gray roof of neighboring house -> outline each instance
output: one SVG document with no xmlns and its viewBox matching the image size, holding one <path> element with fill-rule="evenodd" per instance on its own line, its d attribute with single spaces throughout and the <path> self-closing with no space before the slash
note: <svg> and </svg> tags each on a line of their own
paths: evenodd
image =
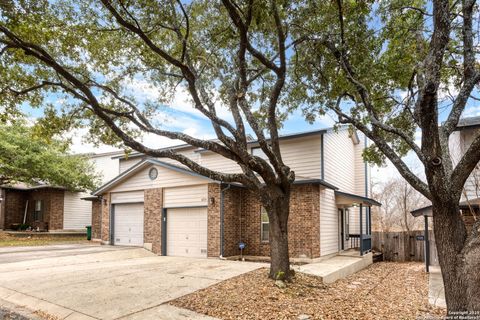
<svg viewBox="0 0 480 320">
<path fill-rule="evenodd" d="M 470 128 L 480 127 L 480 116 L 475 116 L 477 117 L 473 117 L 461 118 L 457 126 L 457 130 L 460 130 Z"/>
<path fill-rule="evenodd" d="M 5 185 L 1 185 L 0 188 L 4 189 L 8 189 L 24 191 L 28 191 L 33 190 L 50 188 L 53 189 L 57 189 L 66 190 L 66 188 L 64 187 L 59 186 L 55 186 L 44 184 L 32 185 L 20 182 L 17 182 L 19 183 Z"/>
<path fill-rule="evenodd" d="M 460 202 L 459 206 L 461 210 L 467 210 L 471 208 L 475 208 L 476 209 L 480 208 L 480 198 L 477 198 L 469 200 Z M 432 205 L 429 205 L 424 207 L 416 209 L 410 212 L 414 217 L 422 216 L 427 216 L 431 217 L 432 215 Z"/>
</svg>

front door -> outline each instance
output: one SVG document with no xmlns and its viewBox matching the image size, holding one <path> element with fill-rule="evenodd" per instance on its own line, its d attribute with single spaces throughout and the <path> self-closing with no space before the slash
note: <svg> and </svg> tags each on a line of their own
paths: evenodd
<svg viewBox="0 0 480 320">
<path fill-rule="evenodd" d="M 344 250 L 345 245 L 344 241 L 345 237 L 345 213 L 344 215 L 345 210 L 340 208 L 338 210 L 339 232 L 340 230 L 339 237 L 339 248 L 340 250 Z"/>
</svg>

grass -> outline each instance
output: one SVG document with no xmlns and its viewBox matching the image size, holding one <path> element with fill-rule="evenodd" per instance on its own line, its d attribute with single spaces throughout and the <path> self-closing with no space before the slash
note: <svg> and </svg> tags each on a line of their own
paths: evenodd
<svg viewBox="0 0 480 320">
<path fill-rule="evenodd" d="M 73 236 L 48 236 L 44 235 L 40 236 L 36 236 L 34 235 L 26 237 L 19 237 L 10 235 L 0 231 L 0 247 L 26 246 L 37 246 L 59 244 L 85 243 L 88 242 L 85 235 Z"/>
</svg>

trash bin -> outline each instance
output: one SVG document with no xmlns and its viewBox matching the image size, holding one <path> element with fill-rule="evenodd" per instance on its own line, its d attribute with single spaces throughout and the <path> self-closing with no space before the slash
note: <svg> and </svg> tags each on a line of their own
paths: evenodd
<svg viewBox="0 0 480 320">
<path fill-rule="evenodd" d="M 86 226 L 87 232 L 87 240 L 91 240 L 91 238 L 92 232 L 91 234 L 92 227 L 90 226 Z"/>
</svg>

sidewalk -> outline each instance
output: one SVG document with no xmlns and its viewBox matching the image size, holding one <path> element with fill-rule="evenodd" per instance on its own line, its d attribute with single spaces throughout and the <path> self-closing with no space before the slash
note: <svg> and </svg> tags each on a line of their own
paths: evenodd
<svg viewBox="0 0 480 320">
<path fill-rule="evenodd" d="M 440 268 L 439 266 L 430 266 L 429 281 L 429 303 L 437 307 L 446 308 L 446 304 L 444 290 L 443 281 Z"/>
</svg>

